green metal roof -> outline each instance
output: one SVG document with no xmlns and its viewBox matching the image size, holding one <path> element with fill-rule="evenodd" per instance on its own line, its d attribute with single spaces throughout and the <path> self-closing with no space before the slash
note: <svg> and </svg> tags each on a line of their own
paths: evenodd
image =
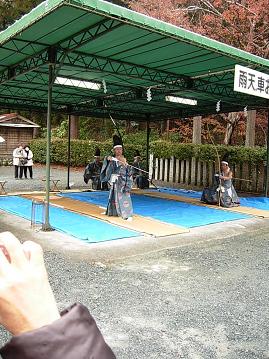
<svg viewBox="0 0 269 359">
<path fill-rule="evenodd" d="M 96 82 L 101 85 L 100 90 L 92 90 L 54 84 L 53 89 L 53 111 L 64 112 L 105 117 L 110 113 L 119 118 L 131 118 L 144 120 L 146 116 L 151 115 L 152 120 L 159 119 L 184 117 L 202 114 L 215 113 L 216 101 L 222 100 L 224 112 L 242 110 L 247 104 L 249 108 L 268 108 L 268 100 L 261 98 L 240 94 L 233 91 L 234 65 L 239 64 L 269 74 L 269 61 L 246 52 L 172 25 L 100 0 L 52 0 L 44 2 L 0 34 L 0 106 L 4 108 L 47 110 L 48 64 L 54 60 L 57 76 Z M 197 99 L 197 106 L 182 105 L 164 101 L 167 95 Z M 151 88 L 152 101 L 147 101 L 147 88 Z"/>
</svg>

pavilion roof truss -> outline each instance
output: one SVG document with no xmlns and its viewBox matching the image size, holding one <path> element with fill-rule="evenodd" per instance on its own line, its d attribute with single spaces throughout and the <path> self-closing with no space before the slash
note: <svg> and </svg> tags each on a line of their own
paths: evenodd
<svg viewBox="0 0 269 359">
<path fill-rule="evenodd" d="M 0 106 L 6 108 L 33 109 L 45 111 L 47 106 L 45 97 L 48 80 L 48 67 L 49 63 L 54 63 L 54 79 L 58 76 L 64 76 L 75 79 L 89 80 L 100 83 L 103 88 L 99 91 L 91 91 L 84 89 L 68 88 L 54 83 L 52 111 L 102 117 L 112 113 L 120 118 L 130 117 L 143 120 L 150 115 L 155 119 L 161 119 L 175 117 L 182 117 L 214 113 L 215 103 L 221 99 L 223 104 L 223 111 L 241 111 L 246 104 L 251 108 L 268 108 L 268 101 L 261 98 L 255 98 L 234 92 L 231 85 L 234 65 L 229 63 L 219 68 L 215 66 L 214 73 L 203 71 L 203 73 L 190 74 L 178 73 L 181 67 L 186 66 L 184 61 L 179 61 L 177 56 L 172 56 L 166 62 L 166 66 L 139 63 L 120 58 L 119 54 L 115 53 L 111 56 L 103 56 L 101 51 L 89 52 L 91 44 L 106 38 L 115 31 L 122 30 L 131 23 L 125 19 L 120 19 L 110 16 L 102 17 L 97 21 L 84 27 L 76 32 L 52 44 L 41 41 L 21 39 L 17 35 L 2 44 L 1 48 L 9 53 L 13 48 L 21 59 L 15 62 L 10 61 L 8 66 L 0 66 Z M 205 45 L 194 49 L 191 46 L 188 55 L 188 67 L 194 66 L 205 61 L 211 62 L 222 55 L 217 48 L 213 53 Z M 179 39 L 172 34 L 164 33 L 152 28 L 151 34 L 158 34 L 158 40 L 150 39 L 145 43 L 135 45 L 128 48 L 128 52 L 136 51 L 144 56 L 141 49 L 145 47 L 149 49 L 168 39 L 173 40 L 172 46 L 178 42 L 186 46 L 186 40 Z M 164 98 L 169 95 L 180 96 L 194 99 L 198 97 L 199 107 L 168 103 Z M 244 59 L 244 64 L 249 63 L 251 67 L 259 66 L 248 59 Z M 147 101 L 147 89 L 151 91 L 152 101 Z M 68 2 L 62 1 L 62 5 L 75 6 L 72 1 Z M 132 23 L 133 29 L 141 29 L 136 24 Z M 269 73 L 269 60 L 267 70 Z"/>
</svg>

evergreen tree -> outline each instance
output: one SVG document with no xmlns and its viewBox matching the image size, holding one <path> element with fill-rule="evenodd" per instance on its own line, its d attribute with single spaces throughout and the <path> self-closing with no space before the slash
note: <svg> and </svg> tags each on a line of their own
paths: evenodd
<svg viewBox="0 0 269 359">
<path fill-rule="evenodd" d="M 35 7 L 40 3 L 43 1 L 37 0 L 0 0 L 0 30 L 4 30 L 5 29 L 15 21 Z"/>
</svg>

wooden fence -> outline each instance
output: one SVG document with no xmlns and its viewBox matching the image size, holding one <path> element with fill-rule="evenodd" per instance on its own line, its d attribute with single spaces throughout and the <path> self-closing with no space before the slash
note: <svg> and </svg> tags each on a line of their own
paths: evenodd
<svg viewBox="0 0 269 359">
<path fill-rule="evenodd" d="M 179 160 L 173 157 L 167 159 L 159 158 L 155 158 L 150 154 L 150 176 L 161 185 L 175 187 L 183 187 L 200 189 L 204 187 L 212 185 L 215 173 L 218 172 L 218 164 L 213 162 L 200 161 L 194 158 L 183 160 Z M 251 192 L 264 192 L 265 173 L 266 169 L 263 162 L 256 165 L 249 163 L 244 163 L 230 166 L 233 172 L 234 181 L 233 179 L 235 188 L 240 191 Z"/>
</svg>

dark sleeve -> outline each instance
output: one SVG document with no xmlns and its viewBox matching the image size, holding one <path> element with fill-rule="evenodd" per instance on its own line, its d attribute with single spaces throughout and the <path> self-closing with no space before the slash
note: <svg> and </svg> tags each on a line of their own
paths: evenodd
<svg viewBox="0 0 269 359">
<path fill-rule="evenodd" d="M 90 164 L 88 164 L 85 169 L 84 172 L 83 179 L 84 177 L 84 182 L 87 184 L 90 178 L 90 173 L 89 168 Z"/>
<path fill-rule="evenodd" d="M 111 176 L 113 172 L 114 167 L 113 165 L 113 161 L 108 161 L 106 156 L 103 162 L 102 169 L 101 168 L 100 178 L 101 182 L 109 182 Z"/>
<path fill-rule="evenodd" d="M 88 359 L 92 358 L 99 359 L 114 359 L 116 358 L 112 351 L 105 342 L 93 318 L 90 314 L 87 308 L 80 304 L 75 304 L 61 313 L 61 318 L 51 324 L 30 332 L 25 333 L 13 337 L 4 347 L 0 349 L 0 353 L 3 359 L 76 359 Z"/>
</svg>

